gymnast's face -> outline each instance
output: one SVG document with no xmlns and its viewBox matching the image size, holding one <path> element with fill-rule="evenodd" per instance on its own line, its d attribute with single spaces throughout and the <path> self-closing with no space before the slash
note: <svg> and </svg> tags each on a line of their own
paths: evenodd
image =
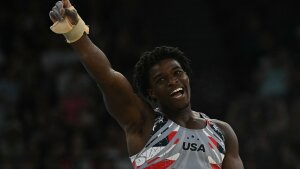
<svg viewBox="0 0 300 169">
<path fill-rule="evenodd" d="M 149 79 L 150 87 L 148 91 L 149 95 L 158 105 L 158 106 L 164 110 L 174 110 L 174 111 L 183 109 L 190 106 L 190 85 L 188 76 L 182 68 L 178 61 L 171 59 L 164 59 L 159 62 L 152 67 L 149 72 Z"/>
</svg>

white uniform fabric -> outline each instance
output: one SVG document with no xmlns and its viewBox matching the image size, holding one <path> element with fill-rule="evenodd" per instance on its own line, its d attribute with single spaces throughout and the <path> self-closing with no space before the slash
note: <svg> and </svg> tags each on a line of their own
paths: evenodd
<svg viewBox="0 0 300 169">
<path fill-rule="evenodd" d="M 156 111 L 157 113 L 153 130 L 153 134 L 144 148 L 137 154 L 130 157 L 132 164 L 135 169 L 206 169 L 221 169 L 222 163 L 225 153 L 225 141 L 221 130 L 204 114 L 200 112 L 200 116 L 206 120 L 206 127 L 202 129 L 188 129 L 180 126 L 174 122 L 168 119 L 160 112 Z"/>
</svg>

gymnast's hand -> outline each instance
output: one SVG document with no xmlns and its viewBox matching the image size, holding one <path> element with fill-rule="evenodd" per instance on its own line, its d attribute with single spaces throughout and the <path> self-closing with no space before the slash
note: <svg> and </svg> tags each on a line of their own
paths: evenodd
<svg viewBox="0 0 300 169">
<path fill-rule="evenodd" d="M 61 33 L 65 33 L 71 30 L 73 26 L 77 24 L 78 20 L 78 15 L 76 10 L 72 5 L 69 0 L 64 0 L 60 1 L 57 1 L 53 8 L 52 9 L 49 13 L 50 18 L 54 24 L 53 25 L 51 28 L 54 32 Z"/>
</svg>

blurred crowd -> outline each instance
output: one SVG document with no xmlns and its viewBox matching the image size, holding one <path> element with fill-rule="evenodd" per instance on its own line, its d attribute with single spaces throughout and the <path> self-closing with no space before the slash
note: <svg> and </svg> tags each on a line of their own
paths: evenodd
<svg viewBox="0 0 300 169">
<path fill-rule="evenodd" d="M 154 48 L 160 39 L 167 44 L 178 45 L 192 60 L 192 105 L 194 110 L 203 112 L 211 117 L 226 121 L 233 127 L 239 139 L 241 157 L 246 169 L 283 168 L 300 169 L 299 141 L 300 114 L 300 13 L 297 6 L 290 1 L 282 1 L 276 2 L 269 0 L 243 2 L 237 1 L 197 1 L 197 7 L 194 2 L 162 1 L 147 2 L 136 0 L 89 0 L 72 2 L 91 29 L 90 37 L 108 56 L 114 68 L 123 73 L 131 81 L 132 68 L 142 52 Z M 52 23 L 47 15 L 56 1 L 16 0 L 0 5 L 0 29 L 2 33 L 0 40 L 0 169 L 127 169 L 131 168 L 126 148 L 125 136 L 118 124 L 108 114 L 97 86 L 81 64 L 77 55 L 61 36 L 52 33 L 49 28 Z M 189 27 L 183 32 L 178 32 L 180 25 L 207 16 L 206 20 L 210 28 L 210 34 L 205 34 L 205 30 L 200 23 L 194 22 L 197 32 L 189 32 Z M 210 47 L 218 51 L 210 55 L 200 54 L 205 48 L 189 44 L 207 44 L 213 37 L 216 45 Z M 191 39 L 199 34 L 208 39 Z M 193 10 L 193 16 L 184 16 Z M 201 17 L 197 15 L 197 8 Z M 171 37 L 165 36 L 171 33 Z"/>
</svg>

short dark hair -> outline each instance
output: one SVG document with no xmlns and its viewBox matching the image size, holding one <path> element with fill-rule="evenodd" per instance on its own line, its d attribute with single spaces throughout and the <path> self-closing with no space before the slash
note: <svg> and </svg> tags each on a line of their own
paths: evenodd
<svg viewBox="0 0 300 169">
<path fill-rule="evenodd" d="M 190 59 L 186 57 L 184 53 L 176 47 L 165 46 L 161 46 L 159 47 L 155 47 L 153 50 L 145 52 L 142 54 L 139 60 L 135 65 L 134 70 L 133 80 L 135 89 L 137 90 L 139 94 L 141 94 L 144 98 L 149 99 L 149 96 L 147 90 L 149 87 L 149 70 L 156 64 L 162 60 L 169 58 L 174 59 L 179 62 L 179 63 L 183 69 L 187 74 L 190 78 L 192 72 L 191 70 L 190 63 Z"/>
</svg>

